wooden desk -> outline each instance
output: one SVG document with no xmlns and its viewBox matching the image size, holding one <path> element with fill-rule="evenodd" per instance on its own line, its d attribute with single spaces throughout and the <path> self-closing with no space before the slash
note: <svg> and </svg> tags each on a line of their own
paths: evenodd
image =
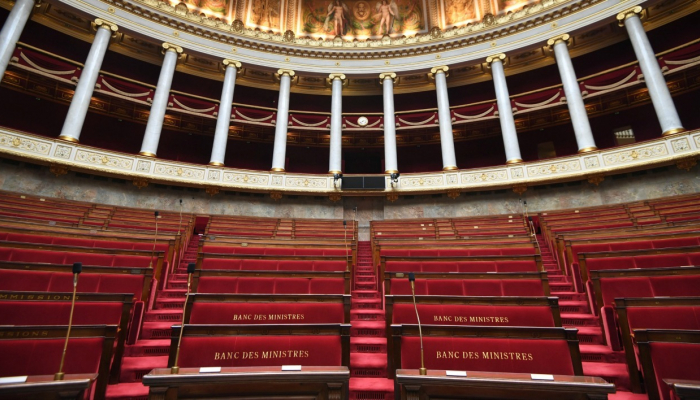
<svg viewBox="0 0 700 400">
<path fill-rule="evenodd" d="M 677 397 L 681 400 L 696 400 L 700 399 L 700 381 L 668 379 L 664 381 L 673 391 Z"/>
<path fill-rule="evenodd" d="M 43 400 L 64 399 L 83 399 L 85 391 L 89 389 L 91 384 L 97 379 L 97 374 L 67 374 L 62 381 L 55 381 L 53 375 L 46 375 L 28 376 L 26 382 L 20 383 L 0 384 L 0 398 L 5 399 L 39 399 Z"/>
<path fill-rule="evenodd" d="M 155 400 L 211 398 L 218 397 L 254 399 L 287 399 L 291 396 L 300 399 L 323 399 L 343 400 L 348 398 L 349 372 L 348 367 L 302 367 L 302 371 L 281 371 L 281 367 L 276 367 L 223 367 L 220 373 L 199 373 L 199 368 L 181 368 L 179 374 L 172 375 L 169 368 L 158 368 L 143 377 L 143 384 L 149 387 L 149 398 Z"/>
<path fill-rule="evenodd" d="M 615 393 L 615 386 L 598 377 L 554 375 L 554 381 L 538 380 L 532 380 L 530 374 L 516 373 L 501 373 L 468 371 L 466 377 L 446 376 L 446 370 L 428 370 L 428 375 L 420 376 L 418 370 L 398 369 L 396 373 L 396 399 L 406 400 L 424 400 L 450 398 L 471 399 L 530 399 L 534 400 L 555 399 L 560 400 L 607 399 L 609 393 Z"/>
</svg>

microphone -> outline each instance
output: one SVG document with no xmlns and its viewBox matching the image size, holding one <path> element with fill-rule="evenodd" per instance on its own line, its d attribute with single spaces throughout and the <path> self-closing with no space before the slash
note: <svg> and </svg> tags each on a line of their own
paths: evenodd
<svg viewBox="0 0 700 400">
<path fill-rule="evenodd" d="M 427 370 L 424 364 L 424 357 L 423 338 L 421 325 L 416 303 L 415 294 L 415 276 L 413 272 L 409 272 L 409 279 L 411 287 L 413 303 L 418 323 L 420 341 L 421 355 L 421 367 L 419 370 L 419 375 L 427 375 Z"/>
<path fill-rule="evenodd" d="M 149 264 L 149 268 L 152 268 L 152 264 L 154 256 L 157 238 L 158 231 L 158 227 L 159 211 L 155 211 L 154 213 L 155 223 L 155 233 L 153 245 L 151 258 Z M 160 279 L 160 276 L 155 278 Z"/>
<path fill-rule="evenodd" d="M 182 199 L 179 199 L 179 204 L 180 208 L 179 213 L 179 220 L 178 231 L 178 235 L 180 235 L 181 226 L 182 220 L 182 209 L 183 203 Z"/>
<path fill-rule="evenodd" d="M 72 321 L 74 309 L 77 286 L 78 280 L 78 276 L 82 271 L 82 262 L 75 262 L 72 267 L 73 277 L 73 289 L 69 319 L 68 328 L 65 341 L 62 355 L 59 366 L 59 370 L 54 376 L 54 380 L 63 380 L 64 378 L 63 368 L 67 349 L 68 342 L 70 335 L 72 325 Z"/>
<path fill-rule="evenodd" d="M 174 364 L 171 368 L 171 374 L 179 374 L 179 369 L 178 363 L 179 357 L 180 347 L 182 336 L 184 330 L 184 326 L 186 309 L 190 292 L 191 278 L 192 275 L 195 271 L 196 263 L 189 263 L 187 267 L 187 272 L 188 276 L 186 298 L 184 303 L 182 316 L 182 320 L 178 342 Z"/>
<path fill-rule="evenodd" d="M 344 232 L 344 240 L 346 255 L 346 272 L 349 272 L 349 266 L 348 268 L 349 260 L 348 252 L 347 237 L 347 221 L 345 220 L 343 220 Z"/>
</svg>

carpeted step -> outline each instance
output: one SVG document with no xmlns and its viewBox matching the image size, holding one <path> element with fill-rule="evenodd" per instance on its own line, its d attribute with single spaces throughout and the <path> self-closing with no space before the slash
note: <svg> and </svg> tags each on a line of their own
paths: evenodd
<svg viewBox="0 0 700 400">
<path fill-rule="evenodd" d="M 625 355 L 624 351 L 614 351 L 609 347 L 605 345 L 600 345 L 580 344 L 580 349 L 582 361 L 587 362 L 619 363 L 625 363 Z"/>
<path fill-rule="evenodd" d="M 617 388 L 627 391 L 631 391 L 630 386 L 630 382 L 626 364 L 624 363 L 613 363 L 591 362 L 582 362 L 584 375 L 589 376 L 600 377 L 607 381 L 607 382 L 615 384 Z"/>
<path fill-rule="evenodd" d="M 385 321 L 351 321 L 351 332 L 350 330 L 351 337 L 385 337 L 386 333 Z"/>
<path fill-rule="evenodd" d="M 352 298 L 351 309 L 355 310 L 360 309 L 382 309 L 382 300 L 378 298 Z"/>
<path fill-rule="evenodd" d="M 370 283 L 374 284 L 376 281 L 374 274 L 370 275 L 365 275 L 355 276 L 355 283 Z"/>
<path fill-rule="evenodd" d="M 590 313 L 589 307 L 589 303 L 586 301 L 562 300 L 560 299 L 559 303 L 560 313 Z"/>
<path fill-rule="evenodd" d="M 158 297 L 155 302 L 155 309 L 166 309 L 170 310 L 175 309 L 182 309 L 184 305 L 185 299 L 184 297 L 180 298 L 162 298 Z"/>
<path fill-rule="evenodd" d="M 385 312 L 380 309 L 352 309 L 350 312 L 350 317 L 351 321 L 385 321 Z M 381 307 L 381 304 L 378 305 Z"/>
<path fill-rule="evenodd" d="M 551 291 L 550 294 L 551 296 L 555 296 L 559 298 L 559 301 L 587 301 L 586 295 L 583 293 L 579 293 L 571 291 L 560 292 L 556 291 Z"/>
<path fill-rule="evenodd" d="M 566 291 L 573 291 L 573 284 L 568 282 L 550 282 L 549 284 L 551 291 L 555 291 L 559 292 Z"/>
<path fill-rule="evenodd" d="M 187 291 L 186 288 L 184 289 L 164 289 L 159 291 L 158 293 L 158 297 L 161 298 L 181 298 L 184 300 Z"/>
<path fill-rule="evenodd" d="M 122 363 L 120 378 L 120 382 L 127 383 L 140 382 L 143 376 L 145 375 L 155 368 L 167 368 L 168 356 L 154 356 L 152 357 L 124 357 Z"/>
<path fill-rule="evenodd" d="M 349 384 L 349 400 L 394 400 L 394 381 L 386 378 L 355 378 L 351 377 Z"/>
<path fill-rule="evenodd" d="M 148 400 L 149 394 L 149 387 L 145 386 L 140 382 L 134 382 L 132 383 L 121 383 L 114 385 L 108 385 L 105 398 L 108 400 Z"/>
<path fill-rule="evenodd" d="M 589 327 L 578 327 L 578 336 L 580 344 L 603 344 L 603 335 L 601 327 Z"/>
<path fill-rule="evenodd" d="M 350 348 L 351 353 L 380 353 L 387 354 L 387 339 L 379 337 L 351 337 L 350 340 L 351 347 Z"/>
<path fill-rule="evenodd" d="M 355 288 L 358 290 L 373 290 L 376 288 L 376 284 L 374 282 L 370 283 L 366 282 L 356 282 L 355 284 Z"/>
<path fill-rule="evenodd" d="M 169 355 L 171 341 L 169 337 L 168 339 L 146 340 L 139 340 L 133 345 L 126 345 L 124 355 L 130 357 L 140 357 L 161 356 L 165 356 Z"/>
<path fill-rule="evenodd" d="M 352 290 L 351 294 L 353 298 L 380 298 L 380 295 L 378 291 L 374 290 Z"/>
<path fill-rule="evenodd" d="M 600 326 L 599 318 L 587 313 L 561 313 L 562 325 L 567 326 L 577 327 L 590 326 Z"/>
<path fill-rule="evenodd" d="M 169 279 L 167 284 L 167 288 L 170 289 L 186 289 L 187 287 L 187 281 L 185 280 L 179 280 Z"/>
<path fill-rule="evenodd" d="M 182 317 L 182 310 L 174 309 L 169 309 L 167 310 L 156 310 L 146 311 L 144 318 L 144 322 L 170 322 L 177 323 L 181 321 Z"/>
<path fill-rule="evenodd" d="M 370 377 L 379 378 L 387 376 L 387 353 L 350 353 L 350 373 L 351 377 Z"/>
<path fill-rule="evenodd" d="M 566 276 L 560 274 L 552 275 L 548 274 L 548 280 L 550 285 L 553 283 L 568 283 L 570 282 L 570 278 Z"/>
<path fill-rule="evenodd" d="M 633 393 L 628 391 L 618 390 L 616 393 L 607 395 L 609 400 L 648 400 L 648 394 L 643 394 Z"/>
<path fill-rule="evenodd" d="M 147 340 L 152 339 L 156 339 L 171 338 L 171 326 L 178 323 L 166 322 L 144 322 L 142 326 L 141 333 L 141 339 Z"/>
</svg>

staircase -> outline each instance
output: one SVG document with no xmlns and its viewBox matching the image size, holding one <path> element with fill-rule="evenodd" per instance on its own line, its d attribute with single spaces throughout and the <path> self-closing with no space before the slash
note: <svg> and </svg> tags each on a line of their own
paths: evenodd
<svg viewBox="0 0 700 400">
<path fill-rule="evenodd" d="M 550 250 L 541 235 L 536 235 L 540 248 L 544 268 L 548 276 L 551 295 L 559 298 L 559 304 L 563 327 L 577 328 L 584 375 L 600 377 L 611 383 L 615 384 L 618 393 L 610 395 L 609 399 L 648 399 L 648 395 L 631 393 L 629 374 L 625 362 L 624 351 L 614 351 L 608 346 L 604 344 L 604 334 L 598 317 L 594 316 L 589 306 L 585 293 L 579 293 L 575 291 L 570 276 L 565 276 L 559 268 Z"/>
<path fill-rule="evenodd" d="M 192 235 L 178 268 L 172 274 L 168 275 L 167 282 L 163 289 L 157 291 L 153 309 L 145 311 L 143 322 L 139 337 L 135 344 L 126 346 L 120 377 L 119 384 L 109 386 L 107 392 L 107 399 L 132 400 L 148 399 L 148 388 L 141 383 L 142 377 L 155 368 L 166 368 L 167 364 L 171 340 L 171 325 L 181 323 L 187 287 L 187 264 L 196 261 L 200 236 Z"/>
<path fill-rule="evenodd" d="M 376 270 L 373 264 L 371 246 L 369 241 L 359 241 L 353 279 L 354 285 L 352 292 L 351 323 L 350 380 L 349 386 L 350 392 L 350 400 L 394 400 L 394 382 L 387 378 L 387 343 L 385 314 L 383 310 L 382 295 L 378 288 Z"/>
</svg>

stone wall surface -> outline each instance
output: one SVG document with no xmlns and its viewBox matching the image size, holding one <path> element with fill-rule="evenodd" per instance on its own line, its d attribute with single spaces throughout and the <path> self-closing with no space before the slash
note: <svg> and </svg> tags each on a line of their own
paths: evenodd
<svg viewBox="0 0 700 400">
<path fill-rule="evenodd" d="M 391 203 L 383 196 L 346 196 L 336 203 L 322 196 L 285 196 L 276 202 L 267 194 L 219 194 L 211 196 L 200 189 L 157 187 L 152 184 L 140 190 L 129 181 L 115 180 L 70 172 L 66 175 L 54 176 L 47 167 L 0 162 L 0 189 L 10 192 L 119 206 L 172 211 L 179 211 L 179 200 L 183 199 L 183 213 L 218 214 L 284 218 L 353 219 L 356 206 L 361 240 L 369 240 L 369 221 L 388 219 L 464 217 L 479 215 L 519 213 L 523 210 L 520 198 L 527 201 L 530 213 L 552 210 L 595 206 L 637 201 L 700 192 L 700 167 L 696 166 L 689 171 L 678 169 L 674 166 L 618 176 L 607 177 L 597 186 L 584 181 L 530 188 L 521 197 L 510 190 L 462 193 L 454 200 L 445 194 L 404 196 Z"/>
</svg>

